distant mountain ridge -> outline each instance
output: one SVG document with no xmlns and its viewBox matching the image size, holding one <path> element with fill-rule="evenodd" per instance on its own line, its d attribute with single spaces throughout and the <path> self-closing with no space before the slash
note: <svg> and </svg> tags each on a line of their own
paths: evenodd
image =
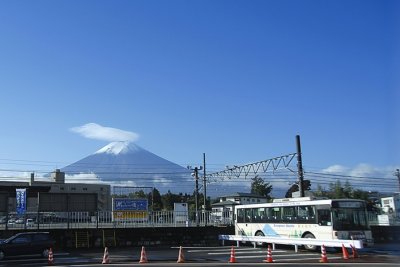
<svg viewBox="0 0 400 267">
<path fill-rule="evenodd" d="M 173 193 L 187 193 L 192 194 L 195 189 L 195 181 L 191 175 L 192 171 L 186 168 L 160 157 L 133 143 L 129 142 L 112 142 L 88 156 L 80 160 L 61 169 L 66 175 L 66 182 L 89 183 L 96 183 L 101 182 L 124 188 L 133 187 L 149 187 L 158 189 L 162 194 L 167 193 L 169 189 Z M 235 182 L 235 180 L 226 179 L 217 181 L 207 185 L 207 196 L 216 196 L 227 195 L 237 192 L 250 192 L 251 179 L 240 182 Z M 283 197 L 287 189 L 280 188 L 274 186 L 273 191 L 274 196 Z M 202 174 L 199 172 L 200 186 L 199 191 L 203 193 L 202 182 Z"/>
<path fill-rule="evenodd" d="M 133 143 L 127 142 L 112 142 L 94 153 L 80 160 L 61 169 L 67 176 L 82 174 L 94 174 L 98 177 L 100 181 L 116 184 L 128 184 L 132 186 L 143 187 L 155 187 L 161 191 L 166 191 L 173 188 L 174 189 L 184 186 L 192 188 L 192 185 L 187 182 L 192 181 L 189 170 L 181 166 L 156 155 L 148 151 Z M 183 188 L 179 191 L 186 192 L 188 188 Z"/>
</svg>

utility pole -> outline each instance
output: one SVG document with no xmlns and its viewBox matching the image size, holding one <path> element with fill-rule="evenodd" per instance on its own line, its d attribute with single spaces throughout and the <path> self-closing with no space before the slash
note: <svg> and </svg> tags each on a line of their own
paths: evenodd
<svg viewBox="0 0 400 267">
<path fill-rule="evenodd" d="M 207 203 L 206 186 L 206 157 L 204 152 L 203 155 L 203 193 L 203 215 L 205 219 L 204 222 L 206 226 L 207 224 L 207 219 L 206 215 Z"/>
<path fill-rule="evenodd" d="M 298 135 L 296 135 L 296 139 L 297 155 L 297 163 L 298 171 L 299 187 L 300 197 L 304 197 L 304 191 L 303 182 L 304 178 L 303 175 L 302 158 L 301 153 L 300 136 Z"/>
<path fill-rule="evenodd" d="M 198 171 L 201 170 L 202 170 L 202 166 L 198 167 L 195 167 L 193 170 L 190 165 L 189 167 L 188 165 L 188 169 L 194 171 L 195 183 L 195 212 L 196 226 L 199 226 L 198 213 L 198 198 L 199 188 L 198 179 L 199 179 L 198 175 Z"/>
<path fill-rule="evenodd" d="M 400 191 L 400 170 L 398 169 L 396 169 L 396 173 L 395 171 L 394 176 L 396 176 L 398 178 L 399 186 L 399 193 Z"/>
<path fill-rule="evenodd" d="M 203 184 L 204 200 L 203 198 L 204 211 L 206 211 L 207 198 L 206 191 L 207 193 L 206 188 L 206 156 L 204 152 L 203 154 Z"/>
</svg>

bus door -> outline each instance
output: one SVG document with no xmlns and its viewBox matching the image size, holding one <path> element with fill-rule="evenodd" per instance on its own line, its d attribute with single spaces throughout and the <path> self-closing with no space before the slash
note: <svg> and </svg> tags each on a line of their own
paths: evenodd
<svg viewBox="0 0 400 267">
<path fill-rule="evenodd" d="M 332 229 L 332 217 L 331 206 L 329 205 L 318 205 L 316 206 L 317 212 L 317 217 L 318 231 L 315 232 L 317 238 L 322 239 L 336 239 L 338 238 L 334 236 Z"/>
</svg>

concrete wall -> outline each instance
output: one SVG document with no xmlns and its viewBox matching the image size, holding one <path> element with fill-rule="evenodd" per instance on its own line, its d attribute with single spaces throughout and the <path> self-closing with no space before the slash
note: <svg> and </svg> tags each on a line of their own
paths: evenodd
<svg viewBox="0 0 400 267">
<path fill-rule="evenodd" d="M 376 243 L 399 243 L 400 241 L 400 226 L 371 226 L 371 228 L 375 244 Z"/>
<path fill-rule="evenodd" d="M 234 227 L 215 227 L 209 226 L 209 227 L 153 228 L 110 229 L 108 228 L 105 236 L 101 229 L 82 229 L 78 231 L 72 230 L 48 230 L 56 241 L 56 248 L 71 249 L 76 248 L 76 236 L 77 232 L 84 232 L 89 234 L 89 247 L 103 247 L 103 237 L 106 236 L 105 244 L 105 245 L 110 247 L 115 246 L 112 237 L 115 232 L 115 237 L 116 246 L 120 247 L 131 246 L 215 246 L 219 244 L 218 235 L 221 234 L 234 234 Z M 15 234 L 18 231 L 2 231 L 0 234 L 0 239 L 6 238 Z"/>
<path fill-rule="evenodd" d="M 8 201 L 7 201 L 8 199 L 8 194 L 6 193 L 0 193 L 0 212 L 7 212 L 7 208 L 8 206 L 7 207 Z"/>
<path fill-rule="evenodd" d="M 234 226 L 224 227 L 216 227 L 210 226 L 208 227 L 152 228 L 108 229 L 105 236 L 103 231 L 99 229 L 82 229 L 78 231 L 72 230 L 50 230 L 51 235 L 57 240 L 56 249 L 72 249 L 76 248 L 76 236 L 77 232 L 84 232 L 89 234 L 89 247 L 103 247 L 103 237 L 106 236 L 105 242 L 106 246 L 115 246 L 111 237 L 115 236 L 116 246 L 120 247 L 131 246 L 157 246 L 161 247 L 170 246 L 215 246 L 219 245 L 218 235 L 223 234 L 230 235 L 234 234 Z M 399 243 L 400 239 L 400 226 L 375 226 L 372 228 L 375 243 Z M 0 231 L 0 239 L 6 238 L 18 232 L 16 231 Z"/>
</svg>

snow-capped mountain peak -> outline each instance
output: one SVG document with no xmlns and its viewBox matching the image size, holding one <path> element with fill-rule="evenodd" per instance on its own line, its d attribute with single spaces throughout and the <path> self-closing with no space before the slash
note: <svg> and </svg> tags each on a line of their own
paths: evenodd
<svg viewBox="0 0 400 267">
<path fill-rule="evenodd" d="M 187 182 L 193 180 L 188 169 L 167 160 L 148 151 L 132 142 L 120 141 L 118 142 L 113 142 L 100 149 L 95 153 L 84 158 L 61 169 L 66 175 L 66 177 L 78 177 L 86 182 L 94 176 L 101 182 L 108 183 L 118 187 L 155 187 L 162 192 L 166 192 L 172 188 L 177 188 L 177 185 L 181 185 L 180 190 L 185 190 L 182 192 L 187 192 Z M 85 175 L 90 178 L 85 179 Z"/>
<path fill-rule="evenodd" d="M 104 153 L 117 155 L 122 154 L 134 152 L 140 150 L 140 147 L 131 142 L 127 141 L 115 141 L 117 142 L 113 142 L 105 146 L 99 150 L 94 153 L 95 154 L 99 154 Z"/>
</svg>

